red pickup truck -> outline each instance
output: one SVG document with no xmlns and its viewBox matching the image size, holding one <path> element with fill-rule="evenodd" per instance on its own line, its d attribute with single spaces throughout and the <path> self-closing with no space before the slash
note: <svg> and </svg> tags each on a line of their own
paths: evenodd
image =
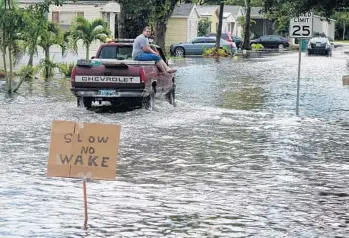
<svg viewBox="0 0 349 238">
<path fill-rule="evenodd" d="M 132 54 L 133 40 L 113 40 L 100 46 L 95 57 L 90 60 L 78 60 L 77 65 L 73 68 L 71 78 L 71 91 L 77 98 L 78 106 L 84 106 L 87 110 L 92 107 L 93 102 L 97 102 L 100 104 L 104 101 L 110 102 L 114 107 L 123 104 L 127 104 L 135 106 L 140 105 L 149 110 L 154 109 L 155 98 L 160 98 L 164 95 L 169 103 L 175 106 L 175 83 L 174 74 L 163 73 L 159 71 L 154 61 L 138 61 L 132 60 Z M 151 47 L 155 48 L 166 63 L 167 61 L 162 50 L 159 46 L 151 44 Z"/>
</svg>

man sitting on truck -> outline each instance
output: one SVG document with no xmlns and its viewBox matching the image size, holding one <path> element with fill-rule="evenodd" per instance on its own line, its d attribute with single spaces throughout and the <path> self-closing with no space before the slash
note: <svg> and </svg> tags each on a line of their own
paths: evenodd
<svg viewBox="0 0 349 238">
<path fill-rule="evenodd" d="M 145 27 L 142 34 L 137 37 L 134 41 L 133 46 L 132 57 L 134 60 L 141 61 L 155 61 L 158 67 L 162 72 L 173 73 L 177 71 L 178 70 L 170 68 L 164 61 L 163 61 L 159 55 L 159 53 L 155 51 L 149 46 L 149 42 L 148 38 L 151 34 L 151 30 L 149 26 Z"/>
</svg>

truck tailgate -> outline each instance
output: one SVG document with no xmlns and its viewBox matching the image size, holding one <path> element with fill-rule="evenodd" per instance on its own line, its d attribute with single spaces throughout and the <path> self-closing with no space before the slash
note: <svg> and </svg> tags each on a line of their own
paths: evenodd
<svg viewBox="0 0 349 238">
<path fill-rule="evenodd" d="M 72 78 L 72 88 L 110 88 L 115 89 L 130 88 L 128 89 L 137 88 L 144 88 L 144 77 L 145 77 L 143 69 L 141 66 L 117 65 L 105 65 L 101 64 L 103 65 L 89 67 L 77 66 L 74 70 Z"/>
</svg>

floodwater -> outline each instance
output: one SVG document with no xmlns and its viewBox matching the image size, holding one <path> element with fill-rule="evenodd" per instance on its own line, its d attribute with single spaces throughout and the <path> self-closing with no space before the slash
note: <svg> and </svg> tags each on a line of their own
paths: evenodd
<svg viewBox="0 0 349 238">
<path fill-rule="evenodd" d="M 24 85 L 20 93 L 10 99 L 0 93 L 0 237 L 223 237 L 349 237 L 349 223 L 349 87 L 342 85 L 342 76 L 349 73 L 345 66 L 346 55 L 338 47 L 332 58 L 303 56 L 300 107 L 300 116 L 295 116 L 297 69 L 297 52 L 243 60 L 184 59 L 176 61 L 180 67 L 177 74 L 177 107 L 173 108 L 166 101 L 156 101 L 156 110 L 152 112 L 141 109 L 119 113 L 88 111 L 83 108 L 77 108 L 75 99 L 69 91 L 69 80 L 54 79 L 46 86 L 42 81 Z M 121 124 L 121 138 L 116 181 L 88 181 L 87 188 L 89 220 L 85 230 L 84 225 L 82 182 L 76 179 L 48 178 L 46 174 L 51 123 L 55 119 L 87 122 L 116 123 Z"/>
</svg>

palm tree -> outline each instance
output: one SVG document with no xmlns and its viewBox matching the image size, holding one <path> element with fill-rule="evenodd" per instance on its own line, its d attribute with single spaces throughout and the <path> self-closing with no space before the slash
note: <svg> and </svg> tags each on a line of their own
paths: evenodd
<svg viewBox="0 0 349 238">
<path fill-rule="evenodd" d="M 6 81 L 7 89 L 8 94 L 12 92 L 13 65 L 13 52 L 18 53 L 18 46 L 15 38 L 17 31 L 23 27 L 21 16 L 18 10 L 17 6 L 13 0 L 0 0 L 0 10 L 1 40 L 1 44 Z M 9 71 L 8 75 L 6 62 L 7 60 L 7 56 L 8 54 Z"/>
<path fill-rule="evenodd" d="M 15 48 L 15 59 L 20 59 L 23 55 L 27 53 L 29 57 L 28 63 L 19 82 L 16 86 L 13 92 L 17 91 L 26 79 L 30 79 L 35 71 L 33 67 L 33 62 L 34 56 L 38 56 L 39 46 L 43 49 L 45 53 L 45 59 L 43 63 L 41 63 L 40 68 L 44 68 L 46 80 L 51 74 L 51 68 L 49 63 L 45 64 L 50 59 L 49 54 L 49 50 L 52 45 L 57 44 L 62 47 L 62 54 L 64 54 L 66 47 L 63 42 L 63 35 L 59 27 L 53 23 L 48 21 L 43 10 L 31 6 L 27 9 L 22 11 L 26 16 L 25 27 L 17 33 L 16 37 L 18 44 L 20 47 Z"/>
<path fill-rule="evenodd" d="M 89 21 L 82 16 L 78 16 L 75 20 L 70 29 L 70 34 L 69 38 L 71 39 L 72 48 L 77 52 L 78 47 L 77 44 L 80 39 L 83 43 L 83 45 L 86 49 L 86 60 L 89 60 L 89 53 L 90 45 L 94 42 L 98 40 L 104 43 L 110 35 L 110 31 L 108 27 L 108 23 L 101 19 L 97 19 Z"/>
<path fill-rule="evenodd" d="M 43 30 L 39 36 L 37 44 L 39 46 L 43 49 L 45 56 L 43 63 L 43 64 L 47 65 L 45 67 L 45 79 L 48 79 L 52 74 L 52 70 L 49 66 L 51 62 L 50 61 L 50 48 L 55 45 L 59 45 L 62 49 L 62 53 L 63 55 L 65 51 L 65 47 L 62 30 L 60 29 L 58 25 L 52 22 L 47 22 L 47 27 L 44 31 Z"/>
<path fill-rule="evenodd" d="M 28 18 L 27 24 L 26 28 L 17 34 L 17 38 L 20 43 L 21 44 L 23 49 L 22 52 L 23 54 L 28 53 L 29 55 L 29 59 L 27 64 L 26 71 L 21 79 L 19 83 L 13 91 L 16 92 L 19 88 L 25 79 L 29 79 L 31 77 L 30 75 L 30 71 L 32 71 L 33 67 L 33 58 L 38 55 L 38 42 L 41 32 L 45 31 L 46 22 L 47 22 L 46 18 L 41 18 L 34 13 L 34 11 L 28 11 L 28 16 L 31 18 Z"/>
</svg>

